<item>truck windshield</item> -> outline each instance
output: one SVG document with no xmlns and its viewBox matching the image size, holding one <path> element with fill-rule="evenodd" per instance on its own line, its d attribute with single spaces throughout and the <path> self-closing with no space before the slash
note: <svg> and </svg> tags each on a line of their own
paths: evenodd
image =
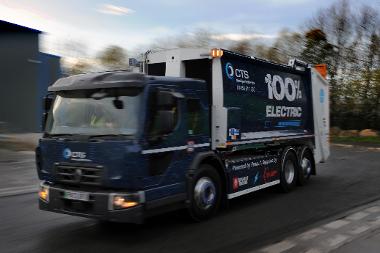
<svg viewBox="0 0 380 253">
<path fill-rule="evenodd" d="M 111 91 L 91 92 L 68 92 L 57 94 L 55 101 L 49 113 L 46 125 L 46 133 L 52 135 L 76 135 L 74 134 L 95 136 L 98 135 L 136 135 L 138 128 L 138 118 L 141 101 L 141 91 L 129 91 L 124 89 L 122 92 Z"/>
</svg>

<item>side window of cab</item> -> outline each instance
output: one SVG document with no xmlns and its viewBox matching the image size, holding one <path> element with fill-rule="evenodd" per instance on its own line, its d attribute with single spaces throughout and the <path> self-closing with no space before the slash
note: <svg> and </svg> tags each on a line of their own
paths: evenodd
<svg viewBox="0 0 380 253">
<path fill-rule="evenodd" d="M 157 136 L 170 134 L 175 128 L 178 122 L 179 114 L 178 99 L 174 96 L 172 91 L 158 88 L 154 90 L 150 93 L 149 106 L 148 110 L 149 112 L 148 135 L 152 137 Z"/>
<path fill-rule="evenodd" d="M 202 106 L 200 100 L 201 99 L 189 98 L 188 98 L 186 103 L 187 105 L 187 123 L 188 135 L 197 135 L 201 134 L 203 129 L 202 122 Z"/>
</svg>

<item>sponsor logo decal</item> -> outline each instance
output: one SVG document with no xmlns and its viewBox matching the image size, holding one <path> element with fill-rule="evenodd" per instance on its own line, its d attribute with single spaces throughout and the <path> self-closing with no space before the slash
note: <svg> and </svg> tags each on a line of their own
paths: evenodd
<svg viewBox="0 0 380 253">
<path fill-rule="evenodd" d="M 239 187 L 244 186 L 248 184 L 248 181 L 249 177 L 247 176 L 243 177 L 234 177 L 233 180 L 233 190 L 235 190 L 235 191 L 239 189 Z"/>
<path fill-rule="evenodd" d="M 237 140 L 239 135 L 240 135 L 240 130 L 235 128 L 230 128 L 229 131 L 229 136 L 231 139 L 232 140 Z"/>
<path fill-rule="evenodd" d="M 278 176 L 278 171 L 274 169 L 265 169 L 263 176 L 264 183 L 274 180 L 272 179 Z"/>
<path fill-rule="evenodd" d="M 225 71 L 227 78 L 234 82 L 236 86 L 236 91 L 247 92 L 255 92 L 255 82 L 251 80 L 252 76 L 249 72 L 248 70 L 241 68 L 237 68 L 233 66 L 229 61 L 225 65 Z"/>
<path fill-rule="evenodd" d="M 236 162 L 232 161 L 228 161 L 228 163 L 226 163 L 226 166 L 230 167 L 232 171 L 250 170 L 253 169 L 263 166 L 269 166 L 274 164 L 277 163 L 278 159 L 277 157 L 267 157 L 269 158 L 257 159 L 249 161 L 243 161 L 239 162 L 239 161 Z"/>
<path fill-rule="evenodd" d="M 74 152 L 69 149 L 70 148 L 65 148 L 63 151 L 63 157 L 66 159 L 74 159 L 72 160 L 79 159 L 85 159 L 86 157 L 86 153 L 84 152 Z"/>
<path fill-rule="evenodd" d="M 259 172 L 257 172 L 254 178 L 253 186 L 254 185 L 256 185 L 259 179 Z"/>
<path fill-rule="evenodd" d="M 227 64 L 226 62 L 225 68 L 226 74 L 228 78 L 232 80 L 232 79 L 236 78 L 237 80 L 238 78 L 245 79 L 249 79 L 250 77 L 248 71 L 243 69 L 234 68 L 232 64 L 229 61 Z"/>
<path fill-rule="evenodd" d="M 194 141 L 188 141 L 187 144 L 187 152 L 191 153 L 192 152 L 194 151 L 194 147 L 195 143 Z"/>
</svg>

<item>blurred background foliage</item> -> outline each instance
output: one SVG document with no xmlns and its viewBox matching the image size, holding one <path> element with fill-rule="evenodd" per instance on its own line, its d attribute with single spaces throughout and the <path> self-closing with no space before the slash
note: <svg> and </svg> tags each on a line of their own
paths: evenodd
<svg viewBox="0 0 380 253">
<path fill-rule="evenodd" d="M 202 29 L 168 38 L 158 38 L 153 44 L 141 46 L 141 52 L 134 52 L 134 57 L 144 53 L 146 49 L 156 51 L 170 48 L 185 47 L 217 47 L 226 48 L 244 54 L 262 58 L 279 63 L 286 64 L 290 58 L 297 58 L 312 64 L 328 64 L 328 79 L 330 83 L 331 111 L 331 126 L 337 126 L 343 129 L 363 129 L 370 128 L 380 130 L 380 15 L 379 10 L 364 5 L 359 8 L 353 8 L 348 0 L 338 0 L 329 7 L 318 11 L 315 15 L 301 25 L 298 31 L 292 31 L 285 28 L 274 39 L 268 40 L 263 40 L 259 38 L 251 38 L 235 40 L 226 38 L 220 39 L 218 32 Z M 116 45 L 111 45 L 98 53 L 96 57 L 84 60 L 77 57 L 66 65 L 66 74 L 74 74 L 97 70 L 104 70 L 127 69 L 128 65 L 127 59 L 128 53 L 124 48 Z M 75 50 L 86 51 L 84 45 L 76 45 Z"/>
</svg>

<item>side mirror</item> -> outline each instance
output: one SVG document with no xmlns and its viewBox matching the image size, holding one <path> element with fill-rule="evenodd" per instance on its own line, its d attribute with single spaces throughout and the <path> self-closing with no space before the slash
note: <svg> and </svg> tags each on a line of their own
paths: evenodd
<svg viewBox="0 0 380 253">
<path fill-rule="evenodd" d="M 49 112 L 51 108 L 55 98 L 55 95 L 52 93 L 48 93 L 43 99 L 43 110 L 41 130 L 44 131 L 45 131 L 45 127 L 48 116 L 48 112 Z"/>
<path fill-rule="evenodd" d="M 48 112 L 50 110 L 54 100 L 54 98 L 48 95 L 44 97 L 43 102 L 43 106 L 44 112 Z"/>
<path fill-rule="evenodd" d="M 48 113 L 46 112 L 44 112 L 42 116 L 41 127 L 42 132 L 46 131 L 45 130 L 47 120 L 48 116 Z"/>
<path fill-rule="evenodd" d="M 167 110 L 158 110 L 156 116 L 155 115 L 156 134 L 161 135 L 167 134 L 173 131 L 173 130 L 175 126 L 175 112 Z"/>
</svg>

